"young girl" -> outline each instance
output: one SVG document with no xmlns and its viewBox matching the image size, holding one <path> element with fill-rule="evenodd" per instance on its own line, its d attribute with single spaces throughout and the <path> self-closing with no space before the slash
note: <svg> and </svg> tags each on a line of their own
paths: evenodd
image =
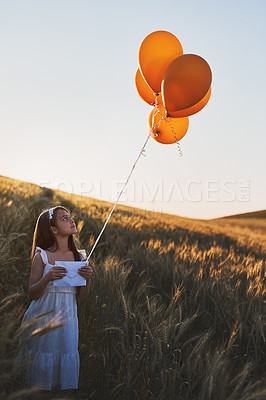
<svg viewBox="0 0 266 400">
<path fill-rule="evenodd" d="M 29 323 L 36 317 L 37 322 L 31 329 L 32 335 L 26 344 L 26 352 L 21 352 L 19 359 L 27 363 L 27 378 L 31 386 L 38 386 L 42 391 L 42 397 L 46 398 L 53 386 L 60 385 L 61 390 L 78 389 L 79 368 L 78 335 L 77 302 L 85 299 L 89 292 L 92 269 L 87 265 L 80 268 L 78 272 L 86 281 L 86 286 L 77 287 L 69 286 L 54 286 L 53 281 L 61 279 L 65 276 L 67 271 L 64 267 L 55 266 L 55 261 L 81 261 L 86 259 L 86 253 L 77 250 L 73 237 L 77 231 L 75 223 L 66 207 L 57 206 L 41 213 L 37 221 L 33 239 L 31 258 L 31 271 L 29 285 L 29 294 L 32 301 L 21 323 Z M 42 335 L 38 335 L 38 330 L 49 323 L 51 327 L 61 321 L 61 326 L 50 330 Z M 36 398 L 41 399 L 39 392 Z"/>
</svg>

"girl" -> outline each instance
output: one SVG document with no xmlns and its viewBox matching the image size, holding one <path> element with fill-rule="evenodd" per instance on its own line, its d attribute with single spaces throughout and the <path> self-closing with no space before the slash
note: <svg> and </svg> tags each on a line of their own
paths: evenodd
<svg viewBox="0 0 266 400">
<path fill-rule="evenodd" d="M 61 279 L 65 276 L 67 271 L 64 267 L 55 266 L 55 261 L 81 261 L 86 259 L 86 252 L 77 250 L 73 237 L 77 231 L 75 223 L 66 207 L 57 206 L 41 213 L 37 221 L 33 239 L 31 258 L 31 271 L 29 283 L 29 294 L 32 301 L 21 323 L 29 323 L 37 316 L 36 323 L 31 329 L 32 334 L 26 345 L 26 352 L 20 351 L 19 360 L 28 363 L 26 374 L 30 385 L 40 387 L 43 398 L 47 398 L 49 393 L 53 386 L 60 385 L 61 390 L 78 389 L 79 368 L 78 335 L 77 302 L 85 299 L 89 293 L 92 270 L 88 265 L 79 268 L 79 274 L 86 279 L 86 286 L 77 287 L 69 286 L 54 286 L 53 281 Z M 39 337 L 38 332 L 48 323 L 52 329 Z M 54 327 L 58 322 L 62 324 L 58 328 Z M 40 399 L 42 395 L 38 393 L 36 398 Z"/>
</svg>

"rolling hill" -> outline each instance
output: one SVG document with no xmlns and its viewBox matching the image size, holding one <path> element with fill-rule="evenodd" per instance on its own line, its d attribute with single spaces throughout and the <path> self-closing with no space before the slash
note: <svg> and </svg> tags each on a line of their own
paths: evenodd
<svg viewBox="0 0 266 400">
<path fill-rule="evenodd" d="M 80 347 L 81 369 L 78 399 L 115 400 L 165 400 L 181 399 L 186 400 L 261 400 L 266 398 L 265 284 L 266 280 L 266 211 L 257 212 L 211 220 L 196 220 L 119 205 L 118 204 L 89 262 L 94 270 L 90 295 L 79 307 Z M 1 359 L 6 367 L 1 376 L 1 391 L 0 399 L 19 398 L 21 392 L 26 388 L 23 376 L 16 376 L 13 367 L 19 336 L 18 329 L 22 316 L 29 304 L 27 291 L 30 271 L 30 252 L 36 219 L 42 210 L 58 204 L 66 206 L 71 212 L 76 222 L 78 231 L 76 240 L 79 247 L 90 251 L 111 209 L 114 204 L 91 198 L 79 196 L 0 176 L 0 209 L 1 213 L 0 236 L 0 311 L 0 343 Z"/>
</svg>

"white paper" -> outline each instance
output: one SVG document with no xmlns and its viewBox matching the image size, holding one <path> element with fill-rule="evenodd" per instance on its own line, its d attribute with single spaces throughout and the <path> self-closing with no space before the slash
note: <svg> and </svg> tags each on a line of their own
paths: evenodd
<svg viewBox="0 0 266 400">
<path fill-rule="evenodd" d="M 65 267 L 67 271 L 67 273 L 63 278 L 56 280 L 53 281 L 53 285 L 56 286 L 85 286 L 86 284 L 86 279 L 83 277 L 78 273 L 78 269 L 84 266 L 88 265 L 86 261 L 55 261 L 55 266 L 58 266 Z"/>
</svg>

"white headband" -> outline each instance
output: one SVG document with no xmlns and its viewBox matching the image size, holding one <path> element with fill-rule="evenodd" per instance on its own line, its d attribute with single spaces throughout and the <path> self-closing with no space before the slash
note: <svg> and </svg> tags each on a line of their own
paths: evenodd
<svg viewBox="0 0 266 400">
<path fill-rule="evenodd" d="M 49 216 L 49 220 L 51 220 L 52 219 L 55 207 L 53 207 L 48 210 Z"/>
</svg>

